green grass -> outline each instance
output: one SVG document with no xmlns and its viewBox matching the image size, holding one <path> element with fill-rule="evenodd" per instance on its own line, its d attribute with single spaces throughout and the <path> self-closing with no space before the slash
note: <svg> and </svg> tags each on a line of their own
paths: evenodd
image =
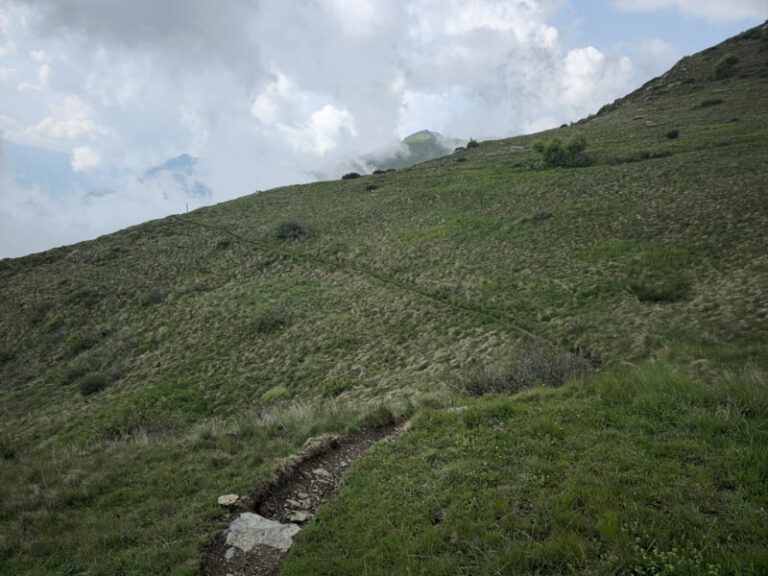
<svg viewBox="0 0 768 576">
<path fill-rule="evenodd" d="M 689 59 L 587 120 L 541 134 L 491 142 L 398 172 L 272 190 L 29 257 L 0 262 L 0 573 L 59 574 L 193 574 L 198 568 L 201 547 L 222 527 L 217 495 L 246 492 L 310 435 L 354 429 L 385 405 L 409 414 L 413 405 L 442 406 L 469 370 L 519 386 L 512 361 L 534 341 L 602 368 L 594 380 L 517 396 L 467 401 L 473 408 L 460 417 L 425 410 L 399 442 L 376 450 L 393 467 L 384 471 L 374 458 L 361 460 L 359 481 L 378 488 L 369 509 L 380 510 L 387 493 L 412 495 L 407 519 L 433 505 L 431 492 L 451 514 L 428 531 L 415 524 L 408 561 L 393 549 L 407 540 L 408 527 L 383 527 L 373 513 L 354 512 L 353 520 L 370 527 L 350 542 L 376 542 L 362 556 L 413 567 L 413 571 L 450 571 L 461 565 L 499 571 L 498 555 L 536 572 L 599 572 L 664 562 L 691 573 L 716 564 L 726 573 L 759 574 L 766 553 L 746 535 L 759 532 L 766 460 L 755 449 L 764 445 L 768 326 L 766 290 L 768 111 L 767 36 L 757 29 Z M 544 168 L 530 145 L 535 139 L 570 138 L 579 133 L 587 139 L 591 166 Z M 362 497 L 350 487 L 310 530 L 291 562 L 309 562 L 313 540 L 346 530 L 341 510 Z M 417 438 L 442 472 L 477 470 L 478 478 L 446 483 L 420 460 Z M 492 452 L 484 469 L 481 444 L 492 437 L 516 464 L 499 468 Z M 713 79 L 715 64 L 728 53 L 740 58 L 729 78 Z M 714 491 L 713 480 L 732 468 L 737 487 Z M 107 386 L 84 397 L 79 386 L 91 374 Z M 494 530 L 496 501 L 514 538 Z M 519 488 L 531 496 L 520 511 L 507 509 Z M 681 502 L 695 479 L 703 484 L 689 508 Z M 679 406 L 679 419 L 649 417 L 646 404 L 662 415 Z M 440 552 L 428 566 L 415 544 Z M 573 468 L 591 507 L 580 506 Z M 559 417 L 576 409 L 588 425 Z M 494 429 L 496 420 L 515 429 L 515 435 Z M 457 540 L 440 527 L 454 522 Z M 655 508 L 648 500 L 651 489 L 661 498 Z M 719 552 L 702 538 L 710 530 Z M 550 481 L 535 479 L 551 465 Z M 402 449 L 402 464 L 386 454 Z M 702 457 L 691 464 L 682 448 Z M 419 474 L 433 483 L 424 494 Z"/>
<path fill-rule="evenodd" d="M 490 397 L 469 402 L 470 409 L 458 415 L 435 409 L 418 412 L 407 434 L 397 443 L 380 445 L 353 469 L 339 494 L 298 537 L 283 574 L 535 574 L 760 574 L 768 570 L 766 507 L 768 500 L 768 461 L 764 448 L 768 441 L 768 397 L 763 374 L 744 372 L 712 384 L 659 365 L 645 365 L 635 368 L 615 369 L 558 390 L 536 388 L 512 398 Z"/>
</svg>

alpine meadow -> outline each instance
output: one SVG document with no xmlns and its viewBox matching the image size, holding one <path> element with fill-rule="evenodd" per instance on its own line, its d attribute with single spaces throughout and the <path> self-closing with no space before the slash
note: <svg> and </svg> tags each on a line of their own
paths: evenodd
<svg viewBox="0 0 768 576">
<path fill-rule="evenodd" d="M 387 428 L 394 433 L 351 461 L 333 497 L 306 517 L 279 569 L 285 575 L 464 574 L 761 575 L 768 571 L 768 25 L 762 25 L 679 62 L 670 71 L 581 121 L 532 135 L 475 143 L 413 167 L 268 191 L 143 224 L 89 241 L 0 263 L 0 573 L 38 575 L 261 574 L 240 549 L 231 571 L 215 544 L 235 516 L 256 501 L 255 493 L 313 442 Z M 216 498 L 228 492 L 242 497 L 240 508 L 221 508 Z"/>
</svg>

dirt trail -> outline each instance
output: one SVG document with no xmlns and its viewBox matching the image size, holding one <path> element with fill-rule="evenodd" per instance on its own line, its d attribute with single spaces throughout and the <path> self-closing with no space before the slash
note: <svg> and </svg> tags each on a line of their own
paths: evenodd
<svg viewBox="0 0 768 576">
<path fill-rule="evenodd" d="M 393 420 L 384 425 L 365 429 L 340 438 L 336 437 L 323 438 L 308 446 L 302 454 L 285 462 L 273 478 L 247 497 L 239 501 L 231 511 L 230 522 L 244 512 L 252 512 L 270 520 L 301 525 L 311 520 L 317 509 L 331 498 L 341 482 L 344 471 L 376 443 L 399 433 L 403 429 Z M 256 545 L 249 553 L 236 548 L 231 559 L 227 560 L 225 556 L 230 548 L 226 542 L 226 533 L 222 532 L 205 551 L 201 574 L 205 576 L 271 576 L 279 574 L 282 561 L 286 553 L 276 548 Z"/>
</svg>

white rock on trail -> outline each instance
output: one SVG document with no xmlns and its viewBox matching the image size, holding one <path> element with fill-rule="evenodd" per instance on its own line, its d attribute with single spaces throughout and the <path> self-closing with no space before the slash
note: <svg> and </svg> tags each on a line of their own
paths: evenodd
<svg viewBox="0 0 768 576">
<path fill-rule="evenodd" d="M 448 413 L 455 414 L 460 414 L 465 411 L 469 409 L 469 406 L 461 406 L 457 407 L 454 407 L 446 409 Z"/>
<path fill-rule="evenodd" d="M 300 528 L 294 524 L 284 524 L 264 518 L 254 513 L 244 513 L 231 523 L 227 533 L 226 541 L 229 546 L 238 548 L 246 552 L 250 551 L 257 545 L 265 545 L 285 551 L 289 550 L 292 545 L 292 537 L 299 532 Z"/>
<path fill-rule="evenodd" d="M 239 496 L 235 494 L 226 494 L 218 497 L 217 501 L 219 505 L 223 507 L 227 507 L 235 505 L 239 499 Z"/>
</svg>

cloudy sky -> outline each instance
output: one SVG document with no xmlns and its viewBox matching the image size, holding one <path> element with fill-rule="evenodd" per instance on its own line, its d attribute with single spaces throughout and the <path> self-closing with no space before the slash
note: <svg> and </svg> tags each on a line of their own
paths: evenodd
<svg viewBox="0 0 768 576">
<path fill-rule="evenodd" d="M 136 223 L 281 185 L 337 177 L 369 152 L 397 149 L 399 139 L 423 128 L 455 137 L 484 139 L 537 131 L 581 118 L 671 67 L 679 59 L 768 19 L 768 0 L 337 0 L 0 0 L 0 257 L 17 256 L 97 236 Z"/>
</svg>

